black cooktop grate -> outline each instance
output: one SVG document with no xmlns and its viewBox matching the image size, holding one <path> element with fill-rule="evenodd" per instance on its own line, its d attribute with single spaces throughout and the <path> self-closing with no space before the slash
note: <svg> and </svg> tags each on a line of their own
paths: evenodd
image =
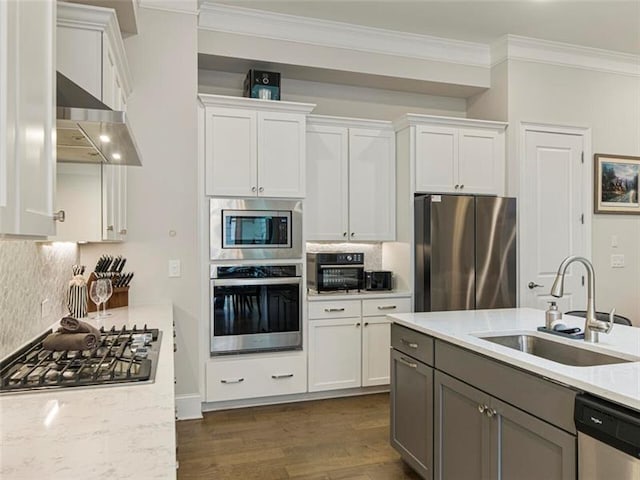
<svg viewBox="0 0 640 480">
<path fill-rule="evenodd" d="M 96 347 L 90 350 L 74 351 L 57 351 L 45 350 L 42 345 L 43 340 L 53 331 L 48 331 L 20 350 L 0 362 L 0 393 L 67 387 L 125 383 L 149 380 L 152 372 L 153 362 L 157 362 L 157 341 L 159 337 L 159 329 L 148 329 L 146 325 L 140 330 L 135 326 L 131 329 L 122 328 L 118 330 L 114 327 L 106 331 L 101 328 L 101 337 Z"/>
</svg>

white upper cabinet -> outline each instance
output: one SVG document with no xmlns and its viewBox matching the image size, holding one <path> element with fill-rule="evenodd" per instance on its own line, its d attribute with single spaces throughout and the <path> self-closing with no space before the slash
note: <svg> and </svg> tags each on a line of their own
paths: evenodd
<svg viewBox="0 0 640 480">
<path fill-rule="evenodd" d="M 395 139 L 390 122 L 319 116 L 313 115 L 308 118 L 307 139 L 307 199 L 305 205 L 305 232 L 307 240 L 391 241 L 395 239 Z"/>
<path fill-rule="evenodd" d="M 44 237 L 56 233 L 53 215 L 55 188 L 55 71 L 54 58 L 56 2 L 2 1 L 0 5 L 0 134 L 2 138 L 0 142 L 0 235 L 12 235 L 36 237 Z"/>
<path fill-rule="evenodd" d="M 132 85 L 130 73 L 116 15 L 113 9 L 85 5 L 73 3 L 58 2 L 56 56 L 57 70 L 91 94 L 113 110 L 126 110 L 126 100 L 130 94 Z"/>
<path fill-rule="evenodd" d="M 215 95 L 199 95 L 205 109 L 205 191 L 208 196 L 231 197 L 303 198 L 305 194 L 305 141 L 306 117 L 315 105 L 289 102 L 263 100 Z"/>
<path fill-rule="evenodd" d="M 397 137 L 409 142 L 409 145 L 403 145 L 401 150 L 410 155 L 414 181 L 412 191 L 424 193 L 449 193 L 472 194 L 503 195 L 505 188 L 505 135 L 506 123 L 456 118 L 439 117 L 409 114 L 396 122 L 396 128 L 399 132 L 408 128 L 410 133 Z"/>
</svg>

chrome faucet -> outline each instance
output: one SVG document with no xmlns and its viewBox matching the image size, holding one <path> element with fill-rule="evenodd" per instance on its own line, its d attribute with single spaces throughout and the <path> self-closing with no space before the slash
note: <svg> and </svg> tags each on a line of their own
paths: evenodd
<svg viewBox="0 0 640 480">
<path fill-rule="evenodd" d="M 563 296 L 564 284 L 564 278 L 566 270 L 571 263 L 577 261 L 583 264 L 587 271 L 587 306 L 584 333 L 584 341 L 592 343 L 597 343 L 599 339 L 599 332 L 607 334 L 613 329 L 615 308 L 610 313 L 608 322 L 603 321 L 596 319 L 595 300 L 595 275 L 593 267 L 590 261 L 584 257 L 576 256 L 569 256 L 563 260 L 558 269 L 558 271 L 550 293 L 553 297 L 560 298 Z"/>
</svg>

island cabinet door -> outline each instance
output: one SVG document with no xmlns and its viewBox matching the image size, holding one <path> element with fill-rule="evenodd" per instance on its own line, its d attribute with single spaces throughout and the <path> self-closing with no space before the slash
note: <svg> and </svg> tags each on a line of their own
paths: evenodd
<svg viewBox="0 0 640 480">
<path fill-rule="evenodd" d="M 440 480 L 475 479 L 482 480 L 491 478 L 492 462 L 491 420 L 485 413 L 490 403 L 490 396 L 436 370 L 434 380 L 434 408 L 435 432 L 434 438 L 435 468 L 435 479 Z"/>
<path fill-rule="evenodd" d="M 492 455 L 493 464 L 492 469 L 492 478 L 526 480 L 576 480 L 576 437 L 507 404 L 493 398 L 489 412 L 491 423 L 493 451 L 499 455 Z"/>
<path fill-rule="evenodd" d="M 433 479 L 433 369 L 426 365 L 394 349 L 391 353 L 391 411 L 390 442 L 408 464 L 425 479 Z"/>
</svg>

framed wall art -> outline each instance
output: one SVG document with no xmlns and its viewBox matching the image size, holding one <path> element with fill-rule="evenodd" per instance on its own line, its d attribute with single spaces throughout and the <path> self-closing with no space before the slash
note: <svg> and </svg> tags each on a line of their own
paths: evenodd
<svg viewBox="0 0 640 480">
<path fill-rule="evenodd" d="M 595 154 L 594 159 L 594 178 L 595 182 L 594 189 L 594 214 L 631 214 L 640 215 L 640 202 L 638 193 L 640 180 L 640 157 L 603 154 Z"/>
</svg>

